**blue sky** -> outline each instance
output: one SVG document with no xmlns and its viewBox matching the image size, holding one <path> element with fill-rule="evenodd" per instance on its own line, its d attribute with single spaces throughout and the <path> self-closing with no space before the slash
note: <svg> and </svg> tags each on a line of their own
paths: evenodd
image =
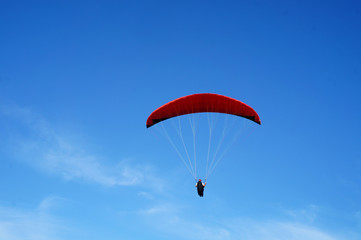
<svg viewBox="0 0 361 240">
<path fill-rule="evenodd" d="M 15 240 L 22 239 L 107 239 L 111 240 L 158 239 L 327 240 L 361 239 L 361 129 L 359 125 L 361 118 L 361 5 L 358 1 L 68 1 L 0 1 L 0 239 Z M 200 92 L 211 92 L 226 95 L 246 102 L 258 112 L 262 121 L 262 126 L 251 125 L 252 131 L 244 140 L 242 135 L 210 177 L 203 198 L 197 197 L 192 178 L 171 146 L 153 129 L 145 129 L 147 116 L 160 105 L 179 97 Z"/>
</svg>

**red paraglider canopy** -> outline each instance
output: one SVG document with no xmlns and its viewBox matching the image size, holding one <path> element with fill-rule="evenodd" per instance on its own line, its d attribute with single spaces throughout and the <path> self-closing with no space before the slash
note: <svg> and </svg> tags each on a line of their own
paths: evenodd
<svg viewBox="0 0 361 240">
<path fill-rule="evenodd" d="M 207 93 L 203 93 L 197 94 L 190 95 L 176 99 L 160 107 L 153 112 L 148 118 L 146 123 L 147 129 L 157 123 L 173 117 L 187 114 L 205 112 L 215 112 L 229 114 L 238 116 L 246 118 L 251 120 L 259 124 L 261 124 L 260 118 L 254 109 L 242 102 L 238 100 L 225 96 L 217 94 Z"/>
</svg>

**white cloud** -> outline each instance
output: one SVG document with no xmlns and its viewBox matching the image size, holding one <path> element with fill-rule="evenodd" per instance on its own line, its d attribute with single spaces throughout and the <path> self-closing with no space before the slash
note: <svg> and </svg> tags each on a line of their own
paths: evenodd
<svg viewBox="0 0 361 240">
<path fill-rule="evenodd" d="M 139 214 L 143 215 L 152 216 L 150 215 L 164 214 L 168 215 L 171 214 L 176 215 L 173 213 L 178 212 L 178 208 L 171 204 L 163 203 L 164 204 L 159 204 L 143 210 L 138 211 Z"/>
<path fill-rule="evenodd" d="M 308 213 L 314 211 L 315 206 L 307 207 L 305 210 L 287 211 L 292 213 L 291 219 L 287 220 L 272 219 L 264 220 L 260 220 L 240 217 L 231 219 L 227 218 L 220 218 L 216 219 L 211 217 L 205 217 L 194 209 L 189 209 L 174 204 L 166 203 L 158 204 L 147 209 L 138 212 L 152 227 L 165 234 L 169 234 L 174 239 L 190 239 L 225 240 L 229 239 L 236 240 L 354 240 L 358 239 L 359 234 L 348 232 L 343 232 L 339 234 L 332 231 L 319 228 L 314 223 L 304 216 L 306 211 Z M 191 217 L 186 212 L 192 212 Z M 314 213 L 310 214 L 314 219 Z"/>
<path fill-rule="evenodd" d="M 54 240 L 63 239 L 67 239 L 64 236 L 66 232 L 71 232 L 70 228 L 66 227 L 62 221 L 49 214 L 47 210 L 49 207 L 59 203 L 59 198 L 53 197 L 44 199 L 44 200 L 37 208 L 33 209 L 21 210 L 17 208 L 7 207 L 0 206 L 0 239 L 13 240 L 46 240 L 50 239 Z"/>
<path fill-rule="evenodd" d="M 67 180 L 81 180 L 89 182 L 94 182 L 106 186 L 110 186 L 121 185 L 125 186 L 136 185 L 140 183 L 144 180 L 144 170 L 130 165 L 125 161 L 113 166 L 106 165 L 99 160 L 96 156 L 84 153 L 78 153 L 76 149 L 66 149 L 59 147 L 56 149 L 48 150 L 39 161 L 38 167 L 49 173 L 60 175 Z"/>
<path fill-rule="evenodd" d="M 170 235 L 170 238 L 175 239 L 196 239 L 200 240 L 204 239 L 211 240 L 215 240 L 228 239 L 229 231 L 225 228 L 217 226 L 211 223 L 211 221 L 207 223 L 198 222 L 193 220 L 188 220 L 182 216 L 182 212 L 189 210 L 186 207 L 177 205 L 170 203 L 166 203 L 162 202 L 164 203 L 159 203 L 149 208 L 138 211 L 139 216 L 152 226 L 152 228 L 161 233 Z"/>
<path fill-rule="evenodd" d="M 147 192 L 142 191 L 138 193 L 138 197 L 139 196 L 149 200 L 155 200 L 155 199 L 152 194 L 151 194 Z"/>
<path fill-rule="evenodd" d="M 232 234 L 233 239 L 256 240 L 339 240 L 343 239 L 328 232 L 308 224 L 290 221 L 269 220 L 265 221 L 258 221 L 246 219 L 236 219 L 230 221 L 226 223 Z"/>
<path fill-rule="evenodd" d="M 42 212 L 50 212 L 51 210 L 59 208 L 62 205 L 66 202 L 70 201 L 66 199 L 61 197 L 55 196 L 50 196 L 42 200 L 42 202 L 38 205 L 37 210 L 37 211 Z"/>
<path fill-rule="evenodd" d="M 148 166 L 135 165 L 131 160 L 122 160 L 115 164 L 111 164 L 90 151 L 86 150 L 83 143 L 75 138 L 65 134 L 53 127 L 43 118 L 35 114 L 30 110 L 17 107 L 6 107 L 2 106 L 0 110 L 5 115 L 23 123 L 27 130 L 16 142 L 17 143 L 13 150 L 20 158 L 36 168 L 53 175 L 60 176 L 65 180 L 82 181 L 100 184 L 106 186 L 129 186 L 143 184 L 147 184 L 159 190 L 162 186 L 161 181 L 152 173 L 152 169 Z"/>
<path fill-rule="evenodd" d="M 284 210 L 285 213 L 291 217 L 296 221 L 300 221 L 310 223 L 314 222 L 317 216 L 318 210 L 319 210 L 317 206 L 312 204 L 303 209 L 291 210 Z"/>
</svg>

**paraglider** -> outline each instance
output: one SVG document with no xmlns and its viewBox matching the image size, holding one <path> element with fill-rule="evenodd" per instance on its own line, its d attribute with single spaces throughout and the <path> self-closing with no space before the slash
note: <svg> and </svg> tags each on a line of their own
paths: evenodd
<svg viewBox="0 0 361 240">
<path fill-rule="evenodd" d="M 177 118 L 184 115 L 199 113 L 217 113 L 236 116 L 250 120 L 260 125 L 261 121 L 259 116 L 253 108 L 242 102 L 233 98 L 217 94 L 209 93 L 199 93 L 178 98 L 163 105 L 151 113 L 147 119 L 146 123 L 146 127 L 149 128 L 171 118 Z M 201 180 L 197 181 L 197 175 L 196 151 L 194 154 L 194 163 L 193 165 L 183 137 L 182 128 L 179 126 L 178 133 L 181 138 L 183 146 L 186 152 L 186 158 L 182 157 L 179 150 L 175 146 L 173 142 L 167 134 L 166 135 L 168 139 L 197 183 L 196 185 L 199 196 L 202 198 L 208 175 L 213 172 L 214 168 L 222 157 L 218 157 L 218 161 L 215 156 L 209 163 L 211 143 L 211 139 L 209 139 L 209 147 L 207 157 L 205 182 L 203 184 Z M 192 129 L 194 143 L 193 147 L 195 152 L 196 146 L 195 141 L 195 127 L 191 127 Z M 210 128 L 209 136 L 211 137 L 212 133 Z M 218 146 L 216 151 L 218 153 Z M 223 139 L 223 134 L 221 138 Z"/>
<path fill-rule="evenodd" d="M 206 182 L 203 184 L 201 179 L 199 179 L 196 185 L 197 191 L 199 196 L 202 197 L 203 197 L 204 191 L 204 189 L 207 183 Z"/>
</svg>

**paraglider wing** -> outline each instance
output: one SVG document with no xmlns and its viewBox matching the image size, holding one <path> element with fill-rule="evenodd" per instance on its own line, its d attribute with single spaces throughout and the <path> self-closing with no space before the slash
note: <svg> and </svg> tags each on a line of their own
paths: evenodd
<svg viewBox="0 0 361 240">
<path fill-rule="evenodd" d="M 202 93 L 200 94 L 196 94 L 190 95 L 176 99 L 160 107 L 153 112 L 148 118 L 146 124 L 147 128 L 148 128 L 160 122 L 170 118 L 187 114 L 195 113 L 208 112 L 213 112 L 229 114 L 238 116 L 246 118 L 251 120 L 259 124 L 261 124 L 260 118 L 254 109 L 242 102 L 238 100 L 225 96 L 217 94 L 207 93 Z"/>
</svg>

